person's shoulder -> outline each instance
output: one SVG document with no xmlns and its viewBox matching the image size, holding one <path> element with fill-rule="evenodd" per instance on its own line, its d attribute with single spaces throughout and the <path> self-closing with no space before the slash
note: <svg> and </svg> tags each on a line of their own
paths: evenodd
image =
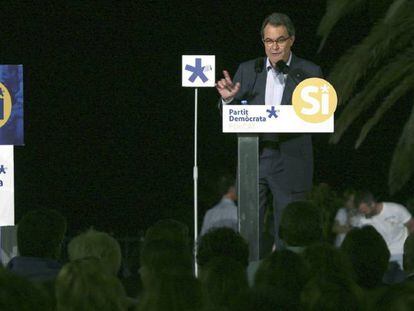
<svg viewBox="0 0 414 311">
<path fill-rule="evenodd" d="M 392 202 L 382 202 L 384 210 L 385 209 L 404 209 L 406 208 L 402 205 L 398 203 Z"/>
<path fill-rule="evenodd" d="M 264 67 L 265 65 L 266 58 L 264 57 L 259 57 L 257 58 L 248 60 L 241 63 L 240 62 L 239 68 L 241 68 L 245 70 L 250 70 L 255 71 L 255 69 L 257 66 Z"/>
<path fill-rule="evenodd" d="M 342 217 L 347 215 L 347 212 L 345 207 L 341 207 L 343 208 L 339 208 L 337 211 L 336 215 L 337 219 L 338 217 Z"/>
<path fill-rule="evenodd" d="M 383 210 L 389 213 L 395 214 L 396 213 L 408 213 L 408 211 L 406 207 L 398 203 L 392 202 L 382 202 L 383 206 Z"/>
<path fill-rule="evenodd" d="M 297 67 L 305 69 L 308 71 L 313 72 L 318 72 L 321 70 L 319 66 L 313 62 L 309 60 L 299 57 L 294 54 L 292 56 L 291 67 Z"/>
</svg>

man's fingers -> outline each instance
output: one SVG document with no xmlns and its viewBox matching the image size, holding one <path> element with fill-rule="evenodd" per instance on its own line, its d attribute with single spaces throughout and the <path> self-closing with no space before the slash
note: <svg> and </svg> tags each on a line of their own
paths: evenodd
<svg viewBox="0 0 414 311">
<path fill-rule="evenodd" d="M 240 86 L 241 86 L 239 82 L 237 82 L 233 87 L 233 92 L 236 93 L 240 90 Z"/>
<path fill-rule="evenodd" d="M 233 85 L 232 79 L 231 78 L 229 74 L 225 69 L 223 72 L 224 77 L 226 81 L 229 85 Z"/>
<path fill-rule="evenodd" d="M 222 80 L 220 80 L 217 82 L 217 86 L 221 89 L 225 88 L 225 85 L 224 85 Z"/>
</svg>

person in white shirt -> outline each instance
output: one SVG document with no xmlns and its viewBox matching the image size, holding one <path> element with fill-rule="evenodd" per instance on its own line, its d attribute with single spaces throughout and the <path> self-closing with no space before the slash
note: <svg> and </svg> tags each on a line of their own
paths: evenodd
<svg viewBox="0 0 414 311">
<path fill-rule="evenodd" d="M 381 235 L 385 241 L 391 254 L 390 261 L 396 261 L 402 266 L 404 243 L 409 234 L 411 234 L 414 230 L 414 220 L 406 208 L 402 205 L 390 202 L 377 202 L 372 193 L 368 191 L 357 193 L 355 198 L 355 202 L 359 212 L 365 216 L 360 218 L 359 227 L 370 225 L 374 227 Z"/>
</svg>

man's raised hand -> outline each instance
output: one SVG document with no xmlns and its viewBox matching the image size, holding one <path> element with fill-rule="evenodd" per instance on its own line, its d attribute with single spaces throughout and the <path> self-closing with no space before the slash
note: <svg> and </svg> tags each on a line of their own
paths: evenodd
<svg viewBox="0 0 414 311">
<path fill-rule="evenodd" d="M 220 79 L 216 84 L 216 88 L 224 101 L 226 101 L 230 100 L 235 97 L 235 96 L 238 92 L 240 89 L 240 83 L 238 82 L 234 85 L 233 82 L 228 72 L 229 71 L 224 70 L 223 72 L 224 78 Z"/>
</svg>

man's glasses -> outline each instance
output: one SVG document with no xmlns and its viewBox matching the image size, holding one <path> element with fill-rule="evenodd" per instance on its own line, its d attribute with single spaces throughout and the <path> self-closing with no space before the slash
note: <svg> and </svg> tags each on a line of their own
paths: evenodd
<svg viewBox="0 0 414 311">
<path fill-rule="evenodd" d="M 272 44 L 276 43 L 279 46 L 283 45 L 292 37 L 290 36 L 286 37 L 281 37 L 275 40 L 269 39 L 271 38 L 267 38 L 263 40 L 262 40 L 265 45 L 269 47 L 274 45 Z"/>
</svg>

